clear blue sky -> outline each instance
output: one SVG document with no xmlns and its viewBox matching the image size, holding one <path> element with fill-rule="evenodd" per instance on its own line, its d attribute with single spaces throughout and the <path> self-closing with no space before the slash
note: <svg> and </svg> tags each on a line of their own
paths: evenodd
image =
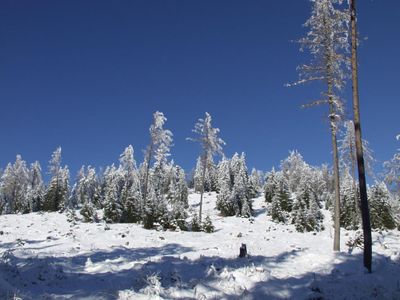
<svg viewBox="0 0 400 300">
<path fill-rule="evenodd" d="M 326 108 L 302 110 L 298 106 L 319 96 L 319 87 L 311 85 L 285 89 L 284 84 L 297 79 L 296 66 L 308 59 L 298 51 L 298 46 L 290 42 L 305 34 L 302 25 L 309 16 L 310 2 L 306 0 L 274 1 L 256 0 L 190 0 L 121 0 L 117 1 L 93 0 L 89 1 L 73 0 L 0 0 L 0 167 L 15 159 L 15 155 L 20 153 L 27 162 L 39 160 L 45 170 L 52 151 L 59 145 L 63 146 L 63 162 L 69 165 L 74 176 L 80 165 L 106 166 L 116 161 L 126 145 L 133 144 L 138 162 L 142 160 L 142 151 L 148 141 L 148 130 L 154 110 L 163 111 L 168 119 L 167 126 L 174 134 L 173 159 L 189 171 L 194 165 L 200 148 L 184 139 L 190 135 L 195 121 L 207 111 L 213 116 L 214 126 L 221 128 L 221 137 L 228 143 L 224 150 L 229 156 L 236 152 L 246 151 L 249 167 L 267 170 L 287 156 L 289 149 L 298 149 L 311 165 L 331 161 L 331 154 L 328 124 L 324 119 Z M 369 140 L 378 160 L 388 160 L 400 146 L 394 136 L 400 132 L 399 110 L 400 1 L 359 1 L 359 29 L 363 37 L 369 37 L 362 44 L 360 50 L 360 86 L 364 137 Z"/>
</svg>

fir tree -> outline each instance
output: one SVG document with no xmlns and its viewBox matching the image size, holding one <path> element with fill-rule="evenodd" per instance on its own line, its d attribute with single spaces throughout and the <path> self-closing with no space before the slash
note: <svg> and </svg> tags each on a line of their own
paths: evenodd
<svg viewBox="0 0 400 300">
<path fill-rule="evenodd" d="M 269 207 L 269 214 L 274 221 L 280 223 L 287 223 L 290 217 L 290 213 L 292 210 L 292 200 L 290 196 L 289 189 L 287 182 L 285 178 L 281 172 L 278 172 L 276 178 L 276 189 L 273 193 L 273 198 L 272 196 L 271 204 Z"/>
<path fill-rule="evenodd" d="M 259 172 L 254 168 L 253 168 L 250 176 L 249 177 L 248 198 L 254 198 L 258 196 L 261 190 L 261 181 L 259 176 Z"/>
<path fill-rule="evenodd" d="M 397 151 L 389 161 L 385 161 L 383 164 L 384 170 L 384 175 L 383 173 L 385 183 L 391 188 L 391 190 L 400 195 L 400 149 L 397 150 Z M 400 140 L 400 135 L 398 135 L 396 140 Z"/>
<path fill-rule="evenodd" d="M 294 202 L 292 212 L 292 222 L 295 226 L 297 231 L 302 232 L 315 231 L 319 231 L 323 229 L 322 223 L 323 217 L 317 200 L 314 196 L 307 182 L 302 182 L 301 186 Z"/>
<path fill-rule="evenodd" d="M 44 185 L 41 173 L 41 168 L 40 163 L 37 161 L 31 165 L 29 172 L 29 179 L 28 188 L 26 196 L 28 202 L 30 206 L 30 211 L 34 212 L 42 210 L 43 199 L 44 195 Z"/>
<path fill-rule="evenodd" d="M 120 200 L 119 193 L 120 195 L 120 182 L 124 180 L 117 168 L 113 165 L 107 169 L 104 175 L 105 179 L 104 196 L 104 221 L 112 223 L 118 222 L 122 219 L 123 211 L 123 206 Z"/>
<path fill-rule="evenodd" d="M 52 176 L 49 184 L 46 190 L 44 198 L 43 209 L 46 211 L 57 211 L 65 207 L 68 201 L 69 191 L 69 171 L 67 166 L 61 168 L 61 147 L 58 147 L 53 153 L 50 161 L 49 167 L 49 171 Z"/>
<path fill-rule="evenodd" d="M 202 178 L 199 213 L 199 217 L 200 223 L 202 216 L 202 208 L 203 196 L 205 189 L 205 180 L 206 172 L 208 167 L 211 163 L 214 155 L 218 154 L 222 154 L 222 147 L 225 143 L 222 139 L 218 137 L 219 132 L 219 128 L 213 128 L 211 122 L 211 118 L 210 114 L 206 113 L 205 119 L 199 119 L 194 128 L 193 131 L 197 136 L 196 138 L 191 138 L 188 140 L 199 142 L 202 148 L 201 160 L 202 168 Z"/>
<path fill-rule="evenodd" d="M 26 166 L 26 162 L 22 159 L 20 155 L 16 155 L 16 160 L 14 164 L 8 164 L 1 178 L 0 191 L 2 207 L 2 213 L 26 213 L 30 211 L 30 206 L 27 201 L 26 194 L 29 182 L 29 175 L 28 170 Z"/>
<path fill-rule="evenodd" d="M 370 188 L 369 193 L 370 210 L 371 224 L 372 229 L 395 229 L 397 224 L 394 217 L 392 213 L 392 208 L 389 201 L 390 195 L 388 190 L 386 186 L 383 182 L 378 182 Z"/>
<path fill-rule="evenodd" d="M 213 224 L 212 223 L 211 218 L 207 215 L 202 225 L 202 231 L 206 232 L 207 233 L 213 233 L 215 230 L 215 228 Z"/>
<path fill-rule="evenodd" d="M 150 137 L 150 142 L 146 150 L 145 155 L 145 160 L 142 166 L 142 176 L 139 177 L 143 179 L 142 192 L 144 201 L 147 201 L 147 196 L 149 188 L 150 171 L 151 167 L 151 163 L 154 157 L 156 157 L 156 162 L 155 169 L 162 171 L 162 166 L 165 162 L 167 157 L 170 155 L 169 151 L 172 144 L 172 133 L 170 130 L 164 129 L 164 125 L 167 120 L 163 113 L 158 111 L 153 114 L 153 122 L 149 129 Z M 156 177 L 160 175 L 157 170 L 153 175 L 155 174 Z"/>
<path fill-rule="evenodd" d="M 235 215 L 239 208 L 235 198 L 233 197 L 232 192 L 232 183 L 230 165 L 230 161 L 224 157 L 218 166 L 218 186 L 219 192 L 217 196 L 216 206 L 223 216 L 231 216 Z"/>
<path fill-rule="evenodd" d="M 194 214 L 191 221 L 191 231 L 196 232 L 200 232 L 201 230 L 201 225 L 199 221 L 198 215 L 196 214 Z"/>
<path fill-rule="evenodd" d="M 361 221 L 359 211 L 359 199 L 357 190 L 355 190 L 356 186 L 354 186 L 353 179 L 347 167 L 346 169 L 342 171 L 341 184 L 341 200 L 342 198 L 341 205 L 341 226 L 347 229 L 352 230 L 357 230 L 360 226 Z"/>
<path fill-rule="evenodd" d="M 335 216 L 334 251 L 340 251 L 340 194 L 339 171 L 338 153 L 337 144 L 337 134 L 338 122 L 344 110 L 344 106 L 339 96 L 339 94 L 344 86 L 349 64 L 348 58 L 347 58 L 349 47 L 348 35 L 349 31 L 349 15 L 347 11 L 342 10 L 337 6 L 344 2 L 341 0 L 312 0 L 312 10 L 310 18 L 306 21 L 305 26 L 309 28 L 309 32 L 299 42 L 301 45 L 301 50 L 308 50 L 312 57 L 311 63 L 299 66 L 300 79 L 295 85 L 313 81 L 321 81 L 326 84 L 326 89 L 321 95 L 323 98 L 305 106 L 312 106 L 322 104 L 327 104 L 329 108 L 329 116 L 332 146 L 333 158 L 335 189 L 335 207 L 334 212 Z"/>
<path fill-rule="evenodd" d="M 265 200 L 267 203 L 271 203 L 274 196 L 277 190 L 276 173 L 274 167 L 271 172 L 267 173 L 265 181 L 264 190 Z"/>
</svg>

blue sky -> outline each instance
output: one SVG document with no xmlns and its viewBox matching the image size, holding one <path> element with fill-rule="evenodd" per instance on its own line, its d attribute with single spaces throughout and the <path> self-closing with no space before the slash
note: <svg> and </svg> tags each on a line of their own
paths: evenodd
<svg viewBox="0 0 400 300">
<path fill-rule="evenodd" d="M 189 136 L 196 120 L 207 111 L 213 116 L 214 125 L 220 128 L 222 137 L 226 142 L 225 153 L 229 156 L 236 152 L 246 152 L 249 167 L 267 170 L 287 156 L 289 149 L 298 149 L 309 163 L 318 164 L 331 161 L 329 128 L 325 120 L 327 108 L 299 109 L 301 104 L 318 97 L 320 88 L 314 85 L 291 88 L 284 87 L 285 83 L 297 80 L 296 66 L 308 59 L 292 41 L 305 34 L 302 25 L 309 16 L 310 2 L 306 0 L 274 1 L 256 0 L 216 0 L 188 1 L 179 0 L 103 1 L 1 0 L 0 5 L 0 100 L 1 107 L 0 128 L 0 167 L 15 159 L 15 155 L 20 154 L 29 162 L 39 159 L 44 169 L 53 150 L 60 144 L 63 149 L 63 161 L 70 166 L 73 176 L 81 164 L 105 166 L 117 161 L 119 155 L 127 145 L 132 144 L 136 152 L 136 160 L 140 162 L 148 139 L 148 130 L 154 110 L 163 111 L 168 119 L 166 126 L 174 133 L 173 159 L 187 170 L 191 169 L 199 152 L 198 146 L 184 139 Z M 359 51 L 361 107 L 364 137 L 369 140 L 379 162 L 389 159 L 400 146 L 394 136 L 400 132 L 398 116 L 400 106 L 398 87 L 400 64 L 398 56 L 400 41 L 400 1 L 359 1 L 359 29 L 364 39 Z M 345 97 L 350 104 L 349 85 Z"/>
</svg>

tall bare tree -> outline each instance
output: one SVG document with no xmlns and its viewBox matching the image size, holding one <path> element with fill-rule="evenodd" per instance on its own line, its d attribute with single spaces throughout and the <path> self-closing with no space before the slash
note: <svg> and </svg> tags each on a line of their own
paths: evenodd
<svg viewBox="0 0 400 300">
<path fill-rule="evenodd" d="M 370 219 L 367 191 L 365 173 L 362 139 L 360 115 L 359 108 L 359 97 L 358 72 L 357 45 L 358 41 L 357 37 L 356 2 L 355 0 L 350 0 L 351 40 L 351 58 L 352 80 L 353 111 L 354 115 L 355 140 L 359 180 L 361 210 L 364 241 L 364 265 L 370 273 L 372 270 L 372 243 Z"/>
<path fill-rule="evenodd" d="M 204 189 L 206 172 L 209 167 L 212 163 L 214 155 L 218 154 L 222 154 L 222 147 L 225 143 L 218 135 L 220 130 L 217 128 L 213 128 L 211 123 L 212 119 L 210 114 L 206 112 L 204 119 L 199 119 L 192 131 L 198 136 L 194 138 L 187 138 L 189 140 L 197 142 L 201 145 L 202 151 L 201 155 L 202 171 L 201 188 L 199 214 L 199 220 L 201 223 L 202 217 L 202 208 Z"/>
<path fill-rule="evenodd" d="M 288 86 L 296 85 L 312 81 L 323 81 L 326 85 L 326 90 L 321 93 L 322 98 L 304 106 L 306 107 L 323 104 L 327 104 L 329 108 L 329 114 L 333 160 L 335 196 L 334 215 L 334 251 L 340 251 L 340 195 L 339 166 L 337 140 L 338 123 L 343 112 L 343 104 L 338 94 L 344 86 L 347 75 L 348 63 L 347 55 L 349 47 L 348 38 L 348 13 L 338 8 L 343 2 L 342 0 L 311 0 L 312 4 L 312 11 L 311 16 L 304 25 L 309 28 L 307 36 L 299 40 L 301 46 L 300 51 L 308 50 L 312 57 L 311 63 L 298 66 L 300 80 Z"/>
</svg>

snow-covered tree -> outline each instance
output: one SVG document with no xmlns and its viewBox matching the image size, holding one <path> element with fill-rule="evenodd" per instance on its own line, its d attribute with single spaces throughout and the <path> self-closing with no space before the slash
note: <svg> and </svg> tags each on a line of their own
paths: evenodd
<svg viewBox="0 0 400 300">
<path fill-rule="evenodd" d="M 189 140 L 196 141 L 201 145 L 202 151 L 201 157 L 202 169 L 203 173 L 201 179 L 202 185 L 200 198 L 199 217 L 200 223 L 202 216 L 202 207 L 203 197 L 205 186 L 205 180 L 206 172 L 210 165 L 213 161 L 213 157 L 217 154 L 222 154 L 222 147 L 226 143 L 218 136 L 220 129 L 212 127 L 212 119 L 210 114 L 206 112 L 204 119 L 199 119 L 194 128 L 193 131 L 197 136 L 194 138 L 189 138 Z"/>
<path fill-rule="evenodd" d="M 217 196 L 217 200 L 216 204 L 217 208 L 221 213 L 222 215 L 227 216 L 231 216 L 235 214 L 239 209 L 235 200 L 232 196 L 232 183 L 230 165 L 230 161 L 224 157 L 218 165 L 218 188 L 219 192 Z"/>
<path fill-rule="evenodd" d="M 288 185 L 289 191 L 295 192 L 300 185 L 300 182 L 303 180 L 304 176 L 310 172 L 310 168 L 308 164 L 304 160 L 302 156 L 298 151 L 294 150 L 289 152 L 289 156 L 281 162 L 280 168 L 286 178 Z"/>
<path fill-rule="evenodd" d="M 236 162 L 232 157 L 232 165 L 231 172 L 233 173 L 234 183 L 232 189 L 232 195 L 236 201 L 235 201 L 238 205 L 236 215 L 240 215 L 246 217 L 250 217 L 252 213 L 252 209 L 251 200 L 249 197 L 249 189 L 248 191 L 249 186 L 247 168 L 245 159 L 245 155 L 243 152 Z"/>
<path fill-rule="evenodd" d="M 32 163 L 29 171 L 28 188 L 26 194 L 27 201 L 30 206 L 30 211 L 35 212 L 41 210 L 42 207 L 45 188 L 44 183 L 42 178 L 40 162 L 36 161 L 36 162 Z"/>
<path fill-rule="evenodd" d="M 269 197 L 271 197 L 268 213 L 271 217 L 273 221 L 280 223 L 287 223 L 290 219 L 290 212 L 292 211 L 293 201 L 291 193 L 289 187 L 288 181 L 286 177 L 282 171 L 275 173 L 270 173 L 269 181 L 270 181 L 268 185 L 265 185 L 268 187 Z"/>
<path fill-rule="evenodd" d="M 397 224 L 393 215 L 393 211 L 390 202 L 390 194 L 384 182 L 378 182 L 369 189 L 369 197 L 368 195 L 370 206 L 371 227 L 374 229 L 395 229 Z"/>
<path fill-rule="evenodd" d="M 169 152 L 172 145 L 172 133 L 170 130 L 164 129 L 164 125 L 167 119 L 162 112 L 156 111 L 153 115 L 153 122 L 149 129 L 150 137 L 150 142 L 146 150 L 145 155 L 145 160 L 142 166 L 143 182 L 142 190 L 143 196 L 145 202 L 147 197 L 149 186 L 149 180 L 151 164 L 153 158 L 156 158 L 155 169 L 155 173 L 153 173 L 156 177 L 160 175 L 159 172 L 162 171 L 167 159 L 170 154 Z"/>
<path fill-rule="evenodd" d="M 340 138 L 338 141 L 338 146 L 340 161 L 340 169 L 342 170 L 348 168 L 352 177 L 355 178 L 355 173 L 357 161 L 356 155 L 355 136 L 355 130 L 353 120 L 349 120 L 343 123 L 343 127 L 340 133 Z M 363 150 L 365 166 L 366 171 L 369 176 L 374 177 L 373 165 L 375 162 L 372 149 L 370 147 L 368 141 L 363 139 Z"/>
<path fill-rule="evenodd" d="M 138 222 L 141 218 L 143 206 L 143 202 L 140 183 L 138 171 L 136 166 L 136 162 L 134 158 L 134 151 L 133 146 L 129 145 L 120 156 L 120 163 L 119 167 L 118 172 L 122 178 L 119 184 L 121 190 L 119 196 L 119 202 L 122 206 L 122 213 L 120 222 Z"/>
<path fill-rule="evenodd" d="M 50 161 L 49 162 L 49 172 L 52 176 L 49 184 L 46 189 L 44 197 L 43 209 L 46 211 L 56 211 L 65 208 L 66 203 L 68 202 L 69 190 L 69 170 L 67 166 L 61 168 L 61 147 L 58 147 L 53 153 Z"/>
<path fill-rule="evenodd" d="M 14 164 L 8 164 L 2 176 L 0 186 L 1 207 L 2 213 L 26 213 L 30 211 L 30 204 L 28 203 L 26 195 L 29 183 L 29 172 L 25 162 L 20 155 L 16 155 L 16 160 Z"/>
<path fill-rule="evenodd" d="M 78 172 L 73 185 L 72 186 L 69 199 L 68 198 L 68 202 L 66 206 L 70 209 L 74 207 L 81 207 L 83 204 L 83 199 L 82 190 L 80 184 L 84 181 L 85 173 L 85 166 L 81 166 L 81 167 Z"/>
<path fill-rule="evenodd" d="M 215 166 L 213 161 L 211 161 L 205 171 L 203 171 L 203 167 L 202 158 L 198 157 L 196 164 L 196 166 L 193 179 L 194 179 L 194 188 L 196 192 L 201 192 L 203 188 L 203 173 L 205 173 L 204 178 L 204 191 L 206 192 L 215 191 L 216 189 L 214 181 L 215 179 L 214 173 L 217 173 L 213 170 L 215 170 Z"/>
<path fill-rule="evenodd" d="M 354 196 L 353 200 L 348 199 L 350 190 L 346 183 L 346 192 L 340 194 L 347 198 L 342 200 L 356 204 L 351 209 L 348 207 L 349 203 L 341 204 L 341 208 L 346 210 L 346 213 L 341 212 L 341 226 L 348 228 L 353 228 L 358 227 L 359 218 L 356 218 L 356 215 L 360 215 L 360 199 L 358 191 L 356 176 L 356 166 L 357 166 L 355 129 L 353 121 L 349 120 L 344 123 L 342 131 L 340 132 L 339 147 L 338 146 L 340 161 L 339 159 L 339 164 L 341 172 L 345 178 L 349 174 L 352 180 L 351 181 L 352 185 L 351 192 Z M 375 160 L 373 156 L 373 151 L 370 149 L 368 141 L 362 139 L 365 168 L 368 175 L 374 177 L 373 166 Z M 354 220 L 357 224 L 348 224 L 349 220 Z M 348 222 L 343 223 L 346 219 Z"/>
<path fill-rule="evenodd" d="M 298 66 L 300 78 L 294 85 L 314 81 L 323 81 L 326 85 L 326 89 L 321 95 L 321 99 L 315 101 L 308 106 L 323 104 L 328 104 L 333 154 L 333 159 L 335 186 L 335 220 L 334 251 L 340 251 L 340 192 L 337 138 L 338 121 L 343 113 L 343 104 L 339 96 L 348 75 L 349 62 L 347 57 L 349 49 L 349 42 L 348 38 L 349 28 L 349 13 L 339 7 L 344 2 L 341 0 L 312 0 L 312 8 L 311 17 L 306 21 L 305 25 L 309 30 L 306 36 L 299 40 L 302 51 L 308 50 L 312 57 L 312 61 L 308 64 Z"/>
<path fill-rule="evenodd" d="M 144 228 L 148 229 L 152 229 L 158 224 L 165 228 L 169 228 L 169 221 L 170 221 L 167 207 L 166 203 L 167 203 L 165 195 L 157 195 L 152 185 L 149 185 L 148 197 L 145 199 L 143 215 L 143 224 Z"/>
<path fill-rule="evenodd" d="M 202 225 L 202 230 L 207 233 L 211 233 L 215 231 L 215 228 L 213 224 L 212 223 L 211 218 L 207 215 Z"/>
<path fill-rule="evenodd" d="M 230 161 L 225 158 L 219 163 L 217 173 L 218 178 L 217 183 L 219 191 L 216 204 L 222 215 L 227 216 L 238 215 L 236 216 L 250 217 L 252 213 L 251 193 L 250 190 L 249 177 L 247 173 L 247 169 L 244 152 L 240 157 L 236 152 Z"/>
<path fill-rule="evenodd" d="M 176 165 L 171 165 L 169 173 L 170 173 L 168 181 L 169 185 L 167 193 L 167 197 L 168 201 L 172 204 L 179 204 L 185 209 L 188 205 L 188 189 L 185 178 L 185 174 L 184 170 L 180 167 Z"/>
<path fill-rule="evenodd" d="M 302 232 L 315 231 L 319 231 L 324 229 L 322 224 L 323 218 L 318 202 L 311 190 L 310 186 L 306 180 L 301 182 L 296 198 L 293 204 L 292 215 L 292 222 L 295 226 L 297 231 Z"/>
<path fill-rule="evenodd" d="M 117 169 L 113 164 L 111 167 L 107 167 L 104 173 L 104 201 L 103 199 L 104 207 L 104 220 L 107 222 L 118 222 L 122 219 L 123 211 L 123 206 L 120 200 L 120 184 L 123 180 L 123 176 L 120 171 L 120 169 Z"/>
<path fill-rule="evenodd" d="M 400 149 L 398 149 L 398 152 L 394 154 L 394 156 L 388 161 L 384 162 L 383 167 L 384 165 L 384 180 L 385 182 L 395 193 L 400 194 Z M 398 135 L 396 139 L 400 140 L 400 135 Z"/>
<path fill-rule="evenodd" d="M 275 168 L 272 168 L 272 170 L 266 174 L 265 178 L 264 191 L 265 200 L 267 203 L 271 203 L 277 189 L 276 174 Z"/>
<path fill-rule="evenodd" d="M 342 169 L 341 183 L 341 226 L 347 229 L 351 230 L 355 230 L 359 228 L 361 222 L 359 210 L 359 200 L 357 187 L 358 186 L 354 185 L 353 179 L 348 168 Z"/>
<path fill-rule="evenodd" d="M 260 194 L 261 190 L 261 185 L 262 185 L 261 181 L 260 172 L 253 168 L 250 176 L 249 177 L 249 196 L 250 198 L 254 198 L 258 196 Z"/>
<path fill-rule="evenodd" d="M 88 166 L 85 173 L 84 166 L 79 173 L 83 172 L 82 176 L 78 176 L 79 180 L 75 186 L 76 188 L 76 193 L 78 197 L 78 202 L 82 208 L 81 209 L 81 213 L 85 218 L 87 222 L 93 221 L 97 221 L 98 219 L 96 211 L 96 208 L 100 208 L 101 191 L 98 179 L 96 174 L 96 170 L 92 167 Z"/>
</svg>

